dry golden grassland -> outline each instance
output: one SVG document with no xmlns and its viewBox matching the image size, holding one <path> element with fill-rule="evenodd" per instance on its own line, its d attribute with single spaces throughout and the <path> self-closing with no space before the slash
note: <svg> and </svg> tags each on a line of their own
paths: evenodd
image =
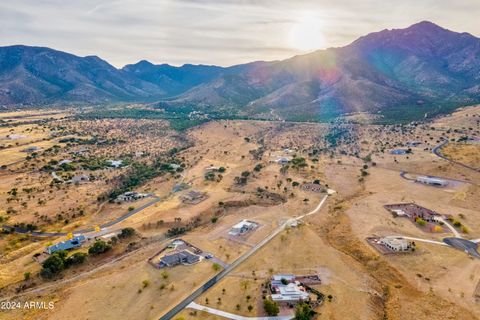
<svg viewBox="0 0 480 320">
<path fill-rule="evenodd" d="M 225 311 L 250 316 L 265 316 L 261 301 L 265 294 L 263 285 L 273 273 L 318 273 L 323 281 L 318 290 L 334 298 L 318 308 L 319 319 L 471 319 L 480 317 L 480 309 L 471 296 L 478 277 L 478 263 L 459 251 L 446 247 L 419 243 L 416 253 L 399 256 L 381 256 L 364 241 L 367 236 L 399 234 L 438 240 L 450 234 L 425 233 L 409 220 L 393 217 L 382 205 L 395 202 L 413 202 L 445 214 L 451 214 L 469 229 L 466 238 L 480 238 L 479 191 L 480 176 L 436 157 L 430 150 L 444 137 L 458 139 L 479 129 L 471 108 L 427 125 L 407 126 L 370 126 L 290 123 L 255 121 L 220 121 L 207 123 L 181 134 L 171 131 L 165 122 L 149 120 L 58 120 L 49 124 L 50 131 L 65 127 L 62 136 L 98 137 L 115 143 L 87 147 L 91 157 L 115 157 L 140 151 L 146 153 L 134 161 L 149 161 L 174 147 L 187 147 L 175 156 L 187 165 L 182 173 L 157 177 L 136 188 L 139 192 L 151 192 L 161 197 L 161 201 L 111 228 L 135 227 L 144 239 L 140 248 L 117 262 L 110 262 L 113 254 L 123 255 L 121 248 L 84 266 L 64 271 L 64 280 L 80 275 L 70 282 L 57 281 L 55 285 L 42 291 L 42 296 L 56 301 L 55 311 L 35 311 L 7 314 L 8 319 L 119 319 L 156 319 L 215 274 L 210 259 L 194 265 L 157 270 L 147 263 L 147 259 L 169 242 L 160 240 L 170 226 L 182 226 L 198 218 L 198 226 L 180 237 L 229 264 L 268 235 L 285 220 L 312 210 L 324 195 L 303 191 L 296 185 L 318 180 L 337 191 L 320 212 L 307 218 L 301 226 L 284 231 L 195 302 Z M 50 230 L 69 230 L 103 223 L 121 215 L 131 206 L 138 207 L 149 199 L 119 205 L 99 202 L 96 197 L 112 188 L 111 182 L 129 169 L 91 171 L 97 179 L 86 183 L 48 187 L 53 177 L 39 169 L 53 159 L 66 159 L 74 147 L 64 145 L 56 156 L 46 155 L 1 173 L 0 201 L 5 208 L 12 207 L 17 213 L 0 213 L 11 222 L 31 222 L 45 215 L 55 220 L 41 227 Z M 1 257 L 0 287 L 5 286 L 11 291 L 22 282 L 23 272 L 38 273 L 40 266 L 32 260 L 33 253 L 40 252 L 50 239 L 37 242 L 14 235 L 1 235 L 0 246 L 7 254 Z M 436 188 L 418 184 L 400 177 L 400 171 L 470 180 L 453 188 Z M 244 218 L 259 223 L 259 228 L 242 238 L 233 239 L 227 235 L 230 227 Z M 293 150 L 288 155 L 306 158 L 306 167 L 283 169 L 272 160 L 285 153 L 285 147 Z M 207 199 L 195 205 L 182 203 L 180 196 L 191 190 L 206 192 Z M 403 156 L 390 155 L 389 150 L 406 147 L 407 141 L 421 141 L 421 146 L 411 148 L 413 153 Z M 212 315 L 185 309 L 179 316 L 185 319 L 215 319 Z M 223 167 L 227 169 L 211 181 L 205 179 L 206 167 Z M 336 148 L 325 137 L 339 130 L 341 139 Z M 188 189 L 173 194 L 172 187 L 179 183 L 187 184 Z M 234 182 L 245 172 L 250 172 L 244 186 Z M 11 188 L 18 188 L 17 199 L 9 200 Z M 472 131 L 461 123 L 467 118 L 471 121 Z M 31 194 L 22 189 L 36 187 Z M 81 209 L 86 214 L 72 217 Z M 54 219 L 61 212 L 63 219 Z M 284 315 L 292 310 L 281 309 Z M 158 239 L 148 245 L 148 239 Z"/>
<path fill-rule="evenodd" d="M 461 143 L 450 143 L 441 149 L 442 154 L 453 161 L 457 161 L 464 164 L 480 169 L 480 140 L 477 144 Z"/>
</svg>

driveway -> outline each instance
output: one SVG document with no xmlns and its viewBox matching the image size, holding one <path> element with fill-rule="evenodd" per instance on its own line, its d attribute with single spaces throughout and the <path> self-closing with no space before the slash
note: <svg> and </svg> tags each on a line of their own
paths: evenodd
<svg viewBox="0 0 480 320">
<path fill-rule="evenodd" d="M 228 319 L 235 320 L 289 320 L 294 318 L 294 316 L 293 315 L 287 316 L 282 316 L 260 317 L 247 317 L 226 312 L 216 309 L 200 305 L 195 303 L 196 302 L 192 302 L 186 307 L 193 309 L 206 312 L 215 315 L 223 317 Z"/>
</svg>

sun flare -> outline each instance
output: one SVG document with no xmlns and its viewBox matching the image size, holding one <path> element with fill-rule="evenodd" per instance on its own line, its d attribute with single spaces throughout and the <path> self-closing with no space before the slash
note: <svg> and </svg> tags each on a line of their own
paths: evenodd
<svg viewBox="0 0 480 320">
<path fill-rule="evenodd" d="M 290 46 L 296 49 L 304 51 L 310 51 L 315 49 L 319 49 L 323 47 L 325 43 L 323 34 L 322 29 L 322 23 L 319 19 L 312 16 L 306 15 L 300 19 L 294 24 L 290 30 L 289 38 L 289 42 Z"/>
</svg>

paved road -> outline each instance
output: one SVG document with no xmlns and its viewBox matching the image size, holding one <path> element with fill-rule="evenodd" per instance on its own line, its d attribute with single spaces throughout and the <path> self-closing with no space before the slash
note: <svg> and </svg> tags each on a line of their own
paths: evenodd
<svg viewBox="0 0 480 320">
<path fill-rule="evenodd" d="M 99 226 L 101 229 L 110 227 L 123 221 L 128 218 L 158 202 L 162 199 L 157 196 L 151 196 L 153 200 L 111 221 L 106 223 Z M 17 233 L 28 234 L 39 237 L 56 237 L 65 236 L 69 233 L 65 232 L 38 232 L 34 231 L 32 232 L 15 227 L 3 225 L 4 228 L 12 230 Z M 86 233 L 95 231 L 95 228 L 84 229 L 76 230 L 71 233 L 75 234 Z"/>
<path fill-rule="evenodd" d="M 443 155 L 442 156 L 441 150 L 444 146 L 448 144 L 449 141 L 448 140 L 444 140 L 443 142 L 436 146 L 432 149 L 432 153 L 441 158 L 452 163 L 466 168 L 477 172 L 480 172 L 480 169 L 465 164 L 448 158 Z"/>
<path fill-rule="evenodd" d="M 472 240 L 468 240 L 463 238 L 453 237 L 448 237 L 443 239 L 443 242 L 418 238 L 403 236 L 389 236 L 394 237 L 407 239 L 415 241 L 428 243 L 440 245 L 453 247 L 454 248 L 465 252 L 471 256 L 475 257 L 480 259 L 480 253 L 477 251 L 478 247 L 478 243 L 477 243 L 480 239 Z"/>
<path fill-rule="evenodd" d="M 451 238 L 447 238 L 443 239 L 444 242 L 450 246 L 451 246 L 459 250 L 461 250 L 474 257 L 479 258 L 480 258 L 480 255 L 477 250 L 478 246 L 478 244 L 472 241 L 461 238 L 457 238 L 449 237 Z"/>
<path fill-rule="evenodd" d="M 228 319 L 235 320 L 289 320 L 294 318 L 294 316 L 293 315 L 289 316 L 282 316 L 260 317 L 247 317 L 234 314 L 226 312 L 216 309 L 204 306 L 197 304 L 194 301 L 187 306 L 187 308 L 197 309 L 196 310 L 207 312 L 211 314 L 217 315 Z"/>
<path fill-rule="evenodd" d="M 182 301 L 170 310 L 164 315 L 159 320 L 170 320 L 177 314 L 210 288 L 218 282 L 251 256 L 275 237 L 282 231 L 283 231 L 288 224 L 290 220 L 283 223 L 268 236 L 243 255 L 236 260 L 229 266 L 223 270 L 218 274 L 210 279 L 203 285 L 192 293 Z M 293 219 L 298 221 L 302 219 L 307 216 L 311 215 L 319 211 L 322 207 L 329 195 L 327 193 L 317 206 L 316 208 L 306 214 L 300 216 Z"/>
</svg>

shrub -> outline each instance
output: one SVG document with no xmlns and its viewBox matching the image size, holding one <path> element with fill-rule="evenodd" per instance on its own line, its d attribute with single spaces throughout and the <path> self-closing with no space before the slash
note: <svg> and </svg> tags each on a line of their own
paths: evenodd
<svg viewBox="0 0 480 320">
<path fill-rule="evenodd" d="M 135 233 L 135 229 L 130 227 L 127 227 L 122 229 L 120 235 L 119 233 L 118 238 L 123 239 L 128 238 L 134 235 Z"/>
<path fill-rule="evenodd" d="M 424 226 L 426 226 L 427 222 L 424 220 L 420 218 L 417 218 L 416 220 L 417 224 L 423 227 Z"/>
<path fill-rule="evenodd" d="M 81 252 L 76 252 L 65 260 L 66 266 L 75 265 L 81 264 L 85 262 L 87 256 L 85 253 Z"/>
<path fill-rule="evenodd" d="M 105 242 L 101 240 L 97 240 L 89 249 L 88 252 L 89 254 L 94 255 L 100 254 L 106 252 L 111 249 L 111 245 L 110 245 Z"/>
</svg>

